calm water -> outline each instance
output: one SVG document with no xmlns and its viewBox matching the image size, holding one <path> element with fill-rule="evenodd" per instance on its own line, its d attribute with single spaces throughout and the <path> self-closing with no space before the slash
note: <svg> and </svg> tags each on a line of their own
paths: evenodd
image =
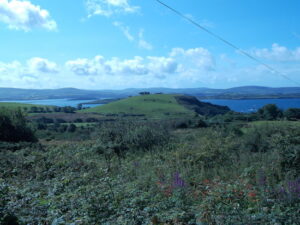
<svg viewBox="0 0 300 225">
<path fill-rule="evenodd" d="M 267 104 L 275 104 L 280 108 L 286 110 L 284 109 L 291 108 L 300 108 L 300 99 L 261 99 L 241 100 L 229 100 L 213 99 L 209 99 L 207 100 L 202 100 L 200 101 L 209 102 L 218 105 L 228 106 L 231 110 L 239 112 L 254 112 L 256 111 L 263 106 Z"/>
<path fill-rule="evenodd" d="M 45 100 L 22 100 L 2 101 L 5 102 L 11 102 L 26 103 L 30 104 L 47 105 L 53 105 L 61 107 L 68 106 L 77 107 L 77 105 L 81 103 L 86 102 L 94 101 L 96 99 L 79 100 L 61 99 L 47 99 Z M 83 107 L 94 107 L 102 104 L 84 104 Z"/>
</svg>

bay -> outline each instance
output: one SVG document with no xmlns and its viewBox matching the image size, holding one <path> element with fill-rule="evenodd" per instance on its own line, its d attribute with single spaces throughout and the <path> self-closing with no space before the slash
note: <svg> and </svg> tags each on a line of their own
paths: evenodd
<svg viewBox="0 0 300 225">
<path fill-rule="evenodd" d="M 247 99 L 243 100 L 213 99 L 204 99 L 206 100 L 199 99 L 200 101 L 207 102 L 218 105 L 227 106 L 232 110 L 237 112 L 241 112 L 248 113 L 255 112 L 260 108 L 267 104 L 276 104 L 280 109 L 285 110 L 289 108 L 300 108 L 300 99 L 295 99 L 289 98 L 291 99 Z"/>
<path fill-rule="evenodd" d="M 68 106 L 77 107 L 79 103 L 80 104 L 86 102 L 90 102 L 96 100 L 94 99 L 79 100 L 67 99 L 45 99 L 41 100 L 16 100 L 4 101 L 0 101 L 1 102 L 13 102 L 30 104 L 43 105 L 56 106 L 63 107 Z M 83 107 L 93 107 L 98 106 L 103 104 L 84 104 Z"/>
</svg>

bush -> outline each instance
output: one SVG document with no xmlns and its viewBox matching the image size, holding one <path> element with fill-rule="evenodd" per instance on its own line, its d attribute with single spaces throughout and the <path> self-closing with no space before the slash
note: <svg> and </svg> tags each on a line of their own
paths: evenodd
<svg viewBox="0 0 300 225">
<path fill-rule="evenodd" d="M 67 123 L 67 121 L 63 119 L 57 118 L 56 121 L 58 123 Z"/>
<path fill-rule="evenodd" d="M 284 117 L 288 120 L 299 120 L 300 118 L 300 108 L 291 108 L 287 109 L 284 113 Z"/>
<path fill-rule="evenodd" d="M 42 117 L 40 119 L 39 117 L 36 121 L 39 123 L 49 124 L 50 123 L 54 123 L 54 120 L 50 118 Z"/>
<path fill-rule="evenodd" d="M 33 132 L 27 125 L 25 117 L 22 111 L 20 110 L 14 110 L 16 111 L 6 109 L 2 109 L 1 111 L 0 109 L 0 141 L 13 142 L 36 142 L 37 140 Z"/>
<path fill-rule="evenodd" d="M 94 118 L 88 118 L 87 117 L 86 122 L 90 123 L 91 122 L 98 122 L 98 119 Z"/>
<path fill-rule="evenodd" d="M 200 119 L 200 120 L 197 121 L 196 126 L 198 128 L 203 128 L 208 127 L 207 123 L 204 121 Z"/>
<path fill-rule="evenodd" d="M 77 128 L 76 125 L 72 124 L 70 124 L 68 128 L 68 132 L 72 132 L 71 133 L 75 132 Z"/>
<path fill-rule="evenodd" d="M 275 120 L 282 117 L 282 111 L 274 104 L 267 104 L 258 110 L 258 114 L 260 115 L 262 119 L 269 120 Z"/>
</svg>

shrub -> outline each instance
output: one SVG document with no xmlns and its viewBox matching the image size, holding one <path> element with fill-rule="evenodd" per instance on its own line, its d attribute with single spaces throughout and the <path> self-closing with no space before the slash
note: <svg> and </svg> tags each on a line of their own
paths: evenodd
<svg viewBox="0 0 300 225">
<path fill-rule="evenodd" d="M 300 118 L 300 108 L 290 108 L 285 111 L 284 112 L 284 117 L 288 120 L 299 120 Z"/>
<path fill-rule="evenodd" d="M 25 117 L 22 111 L 20 110 L 14 110 L 2 109 L 0 112 L 0 141 L 13 142 L 36 142 L 37 140 L 33 133 L 33 132 L 27 125 Z"/>
<path fill-rule="evenodd" d="M 260 115 L 262 119 L 271 120 L 275 120 L 281 117 L 282 117 L 282 111 L 274 104 L 267 104 L 258 110 L 258 114 Z"/>
<path fill-rule="evenodd" d="M 84 121 L 82 119 L 78 118 L 74 120 L 74 123 L 82 123 Z"/>
<path fill-rule="evenodd" d="M 88 118 L 87 117 L 86 122 L 90 123 L 91 122 L 98 122 L 98 119 L 94 118 Z"/>
<path fill-rule="evenodd" d="M 75 132 L 77 127 L 75 126 L 77 125 L 71 124 L 70 124 L 68 128 L 68 132 L 72 132 L 71 133 Z"/>
<path fill-rule="evenodd" d="M 63 119 L 57 118 L 56 121 L 58 123 L 67 123 L 67 121 Z"/>
<path fill-rule="evenodd" d="M 204 121 L 200 119 L 200 120 L 197 121 L 196 126 L 198 128 L 203 128 L 208 127 L 207 123 Z"/>
</svg>

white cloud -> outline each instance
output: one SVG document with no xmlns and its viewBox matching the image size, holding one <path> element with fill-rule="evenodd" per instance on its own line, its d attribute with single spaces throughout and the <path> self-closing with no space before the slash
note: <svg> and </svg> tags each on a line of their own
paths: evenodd
<svg viewBox="0 0 300 225">
<path fill-rule="evenodd" d="M 22 83 L 22 82 L 28 86 L 32 87 L 33 83 L 36 82 L 41 81 L 47 78 L 47 75 L 53 74 L 57 74 L 61 71 L 58 70 L 57 64 L 46 59 L 40 58 L 35 57 L 30 59 L 25 63 L 20 63 L 22 62 L 16 61 L 6 63 L 4 62 L 0 62 L 0 78 L 3 82 L 1 86 L 7 83 L 11 83 L 7 86 L 15 86 L 11 84 L 18 83 Z M 48 82 L 43 85 L 49 85 Z M 36 88 L 40 88 L 40 86 L 36 86 Z M 32 84 L 27 83 L 32 81 Z"/>
<path fill-rule="evenodd" d="M 26 68 L 18 61 L 14 61 L 8 63 L 0 62 L 0 72 L 1 86 L 14 87 L 14 85 L 16 85 L 20 87 L 28 87 L 30 86 L 29 81 L 30 81 L 32 85 L 36 79 L 35 77 L 29 74 L 26 74 Z"/>
<path fill-rule="evenodd" d="M 202 48 L 198 48 L 185 50 L 180 48 L 177 48 L 172 50 L 168 57 L 149 56 L 145 58 L 137 56 L 132 59 L 126 59 L 122 60 L 118 58 L 106 59 L 102 56 L 97 56 L 92 59 L 77 59 L 66 62 L 66 67 L 77 75 L 83 76 L 127 76 L 139 76 L 146 75 L 156 77 L 164 78 L 167 76 L 175 76 L 179 73 L 192 73 L 197 76 L 203 72 L 213 70 L 215 65 L 213 57 L 208 50 Z"/>
<path fill-rule="evenodd" d="M 138 45 L 140 48 L 148 50 L 152 50 L 153 48 L 153 46 L 148 42 L 144 40 L 144 31 L 145 30 L 141 29 L 138 36 L 139 36 L 139 40 Z"/>
<path fill-rule="evenodd" d="M 40 6 L 34 5 L 29 1 L 11 0 L 12 1 L 4 0 L 0 0 L 0 22 L 7 24 L 10 29 L 23 30 L 28 31 L 34 28 L 43 28 L 49 30 L 54 30 L 57 28 L 56 21 L 52 20 L 48 11 L 40 8 Z"/>
<path fill-rule="evenodd" d="M 178 63 L 175 59 L 168 57 L 154 57 L 148 56 L 149 62 L 148 66 L 150 71 L 152 71 L 152 73 L 156 75 L 167 74 L 173 74 L 177 72 L 178 67 Z"/>
<path fill-rule="evenodd" d="M 120 22 L 114 22 L 113 25 L 119 28 L 125 36 L 129 41 L 134 41 L 134 37 L 132 36 L 130 32 L 130 28 L 129 27 L 124 25 Z"/>
<path fill-rule="evenodd" d="M 34 73 L 38 72 L 45 73 L 57 73 L 59 72 L 57 64 L 46 59 L 42 58 L 34 57 L 36 58 L 31 58 L 31 59 L 27 61 L 27 65 L 30 72 Z"/>
<path fill-rule="evenodd" d="M 291 50 L 284 46 L 280 46 L 279 44 L 274 43 L 271 48 L 272 49 L 263 48 L 265 49 L 256 49 L 252 50 L 252 54 L 260 58 L 275 61 L 288 62 L 288 61 L 292 62 L 293 61 L 300 61 L 300 47 L 297 48 L 293 50 Z"/>
<path fill-rule="evenodd" d="M 77 59 L 69 61 L 66 62 L 66 67 L 74 73 L 74 74 L 82 76 L 90 76 L 104 74 L 110 74 L 111 72 L 111 68 L 109 65 L 105 64 L 105 61 L 103 57 L 101 56 L 96 56 L 95 58 L 91 59 L 87 59 L 81 58 L 83 59 Z"/>
<path fill-rule="evenodd" d="M 245 85 L 290 86 L 294 84 L 280 76 L 271 72 L 263 66 L 242 61 L 233 60 L 230 56 L 224 55 L 218 56 L 216 59 L 210 51 L 204 48 L 193 48 L 189 49 L 177 48 L 173 48 L 168 54 L 157 56 L 154 55 L 145 57 L 138 56 L 123 59 L 115 57 L 111 58 L 106 58 L 100 55 L 92 58 L 80 58 L 67 61 L 63 64 L 59 65 L 46 59 L 36 57 L 28 60 L 23 63 L 16 61 L 5 63 L 0 61 L 0 80 L 1 86 L 21 87 L 32 88 L 44 88 L 73 87 L 89 89 L 119 89 L 133 87 L 177 87 L 228 87 Z M 300 63 L 277 63 L 273 67 L 285 74 L 293 80 L 299 80 L 300 67 Z"/>
<path fill-rule="evenodd" d="M 141 57 L 136 57 L 132 59 L 122 60 L 116 57 L 109 60 L 105 60 L 103 56 L 97 56 L 92 59 L 78 59 L 66 62 L 66 67 L 70 70 L 77 75 L 84 76 L 98 76 L 115 75 L 113 76 L 122 75 L 143 75 L 148 73 L 147 69 L 143 62 L 145 60 Z"/>
<path fill-rule="evenodd" d="M 114 15 L 114 14 L 125 13 L 135 13 L 139 10 L 139 6 L 134 6 L 129 3 L 130 0 L 86 0 L 86 5 L 88 12 L 88 16 L 90 17 L 94 15 L 99 15 L 108 17 Z"/>
<path fill-rule="evenodd" d="M 17 61 L 15 61 L 8 63 L 0 62 L 0 74 L 8 74 L 12 71 L 18 71 L 20 69 L 21 65 L 21 63 Z"/>
<path fill-rule="evenodd" d="M 187 49 L 187 50 L 180 48 L 175 48 L 170 52 L 170 57 L 176 58 L 179 61 L 184 65 L 185 65 L 186 69 L 191 68 L 199 69 L 204 70 L 214 70 L 216 66 L 215 61 L 213 56 L 207 49 L 203 48 L 199 48 Z"/>
</svg>

